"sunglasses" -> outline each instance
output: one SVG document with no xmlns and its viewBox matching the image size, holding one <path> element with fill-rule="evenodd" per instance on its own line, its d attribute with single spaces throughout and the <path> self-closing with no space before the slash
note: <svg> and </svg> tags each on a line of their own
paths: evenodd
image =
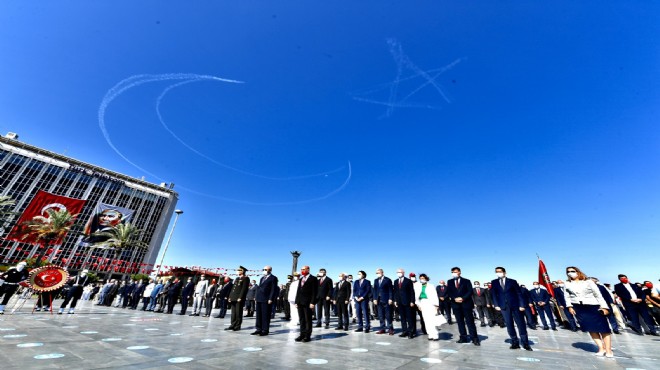
<svg viewBox="0 0 660 370">
<path fill-rule="evenodd" d="M 573 270 L 568 270 L 565 272 L 570 273 L 577 273 L 577 271 Z"/>
</svg>

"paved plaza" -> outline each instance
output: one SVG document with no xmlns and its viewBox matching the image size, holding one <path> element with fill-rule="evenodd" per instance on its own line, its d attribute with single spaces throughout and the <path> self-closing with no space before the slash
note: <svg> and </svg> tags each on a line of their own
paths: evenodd
<svg viewBox="0 0 660 370">
<path fill-rule="evenodd" d="M 443 325 L 439 341 L 428 341 L 425 335 L 410 340 L 395 336 L 336 331 L 331 321 L 330 329 L 314 328 L 313 339 L 310 343 L 298 343 L 293 340 L 298 335 L 296 326 L 278 318 L 272 321 L 271 335 L 263 337 L 250 335 L 254 330 L 254 318 L 245 318 L 240 332 L 222 330 L 229 325 L 229 315 L 224 319 L 161 314 L 117 308 L 95 306 L 90 301 L 80 301 L 75 315 L 30 312 L 30 300 L 24 308 L 11 315 L 9 309 L 0 319 L 0 369 L 276 369 L 280 368 L 313 369 L 591 369 L 660 369 L 660 338 L 650 336 L 638 336 L 627 332 L 613 337 L 615 359 L 594 356 L 595 347 L 587 334 L 561 330 L 557 332 L 538 330 L 529 332 L 534 351 L 510 350 L 505 329 L 484 327 L 478 328 L 482 343 L 481 347 L 454 343 L 458 336 L 456 325 Z"/>
</svg>

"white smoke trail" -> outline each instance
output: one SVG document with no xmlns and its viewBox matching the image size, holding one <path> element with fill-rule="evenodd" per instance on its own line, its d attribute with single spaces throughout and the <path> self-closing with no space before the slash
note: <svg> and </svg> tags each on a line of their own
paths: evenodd
<svg viewBox="0 0 660 370">
<path fill-rule="evenodd" d="M 180 138 L 165 124 L 160 112 L 160 104 L 162 99 L 171 89 L 188 83 L 207 80 L 221 82 L 239 84 L 243 81 L 222 78 L 218 76 L 183 73 L 174 73 L 170 74 L 144 74 L 131 76 L 121 81 L 106 92 L 100 104 L 98 111 L 98 117 L 99 127 L 106 141 L 116 154 L 134 167 L 146 174 L 161 181 L 168 181 L 145 169 L 132 161 L 117 148 L 112 141 L 108 132 L 105 121 L 105 113 L 111 102 L 125 92 L 130 89 L 146 83 L 176 80 L 183 80 L 167 87 L 159 96 L 157 102 L 157 115 L 162 125 L 177 141 L 196 154 L 220 166 L 246 175 L 273 180 L 294 180 L 327 175 L 348 169 L 347 177 L 339 187 L 322 196 L 298 201 L 276 202 L 255 202 L 219 196 L 201 192 L 182 186 L 178 187 L 191 193 L 210 198 L 249 205 L 275 206 L 280 205 L 294 205 L 314 202 L 326 199 L 344 190 L 352 178 L 352 170 L 350 160 L 347 167 L 341 167 L 337 169 L 317 174 L 289 177 L 269 177 L 242 170 L 219 162 L 195 149 Z"/>
<path fill-rule="evenodd" d="M 189 83 L 203 81 L 202 79 L 194 79 L 180 82 L 166 87 L 156 100 L 156 112 L 159 120 L 164 129 L 170 133 L 179 143 L 197 155 L 221 167 L 246 175 L 263 179 L 280 181 L 295 180 L 324 176 L 344 170 L 347 167 L 343 166 L 333 170 L 315 174 L 295 176 L 285 177 L 271 177 L 251 172 L 231 166 L 218 161 L 213 158 L 206 155 L 190 145 L 177 135 L 170 128 L 165 122 L 160 111 L 160 106 L 163 98 L 170 90 Z"/>
</svg>

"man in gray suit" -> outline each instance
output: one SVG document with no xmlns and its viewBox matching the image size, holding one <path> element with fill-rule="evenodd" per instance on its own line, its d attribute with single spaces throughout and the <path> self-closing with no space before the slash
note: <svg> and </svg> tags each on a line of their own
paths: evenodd
<svg viewBox="0 0 660 370">
<path fill-rule="evenodd" d="M 485 289 L 481 288 L 479 282 L 475 280 L 473 291 L 473 300 L 475 304 L 478 315 L 481 322 L 481 327 L 485 327 L 487 325 L 485 321 L 485 316 L 488 316 L 488 321 L 491 322 L 491 318 L 487 309 L 487 301 L 485 291 Z"/>
</svg>

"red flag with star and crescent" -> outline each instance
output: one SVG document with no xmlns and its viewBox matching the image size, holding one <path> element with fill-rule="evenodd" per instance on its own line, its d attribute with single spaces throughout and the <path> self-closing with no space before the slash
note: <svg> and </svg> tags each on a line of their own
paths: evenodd
<svg viewBox="0 0 660 370">
<path fill-rule="evenodd" d="M 538 278 L 539 284 L 543 285 L 551 296 L 554 298 L 554 290 L 550 279 L 545 265 L 541 259 L 539 257 L 539 269 Z"/>
</svg>

